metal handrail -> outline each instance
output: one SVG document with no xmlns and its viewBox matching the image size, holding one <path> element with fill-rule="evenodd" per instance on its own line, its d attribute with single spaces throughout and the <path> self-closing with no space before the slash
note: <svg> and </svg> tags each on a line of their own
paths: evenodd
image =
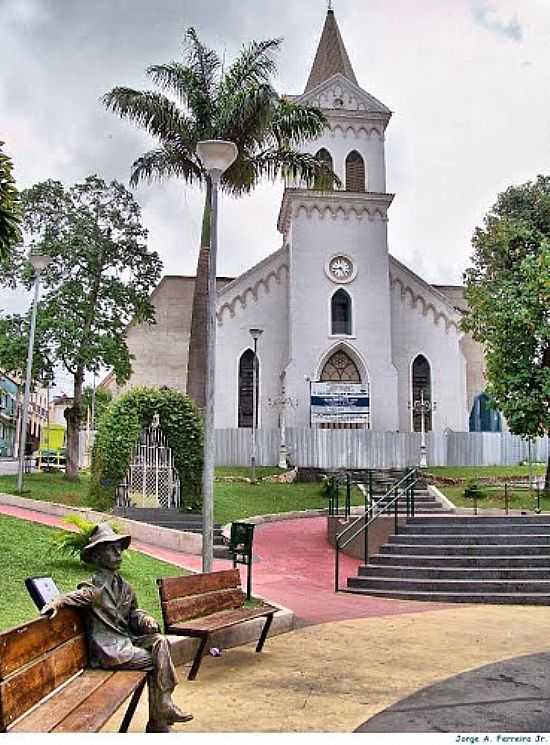
<svg viewBox="0 0 550 745">
<path fill-rule="evenodd" d="M 335 546 L 336 550 L 335 557 L 335 592 L 339 592 L 339 554 L 346 546 L 363 532 L 365 537 L 364 548 L 364 559 L 366 564 L 368 560 L 368 528 L 382 515 L 389 512 L 392 507 L 394 508 L 395 526 L 395 534 L 398 534 L 398 507 L 399 499 L 406 495 L 406 517 L 414 517 L 415 512 L 414 495 L 414 487 L 418 480 L 416 476 L 416 468 L 413 468 L 390 488 L 384 495 L 374 502 L 371 501 L 368 509 L 341 532 L 336 538 Z M 358 523 L 362 523 L 351 535 L 347 535 Z M 347 536 L 346 541 L 342 543 L 343 536 Z M 389 500 L 393 493 L 393 498 Z"/>
</svg>

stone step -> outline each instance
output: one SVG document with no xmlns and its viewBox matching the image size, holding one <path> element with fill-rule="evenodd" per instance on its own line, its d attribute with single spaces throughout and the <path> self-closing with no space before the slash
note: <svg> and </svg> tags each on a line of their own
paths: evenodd
<svg viewBox="0 0 550 745">
<path fill-rule="evenodd" d="M 461 556 L 437 555 L 429 556 L 402 554 L 390 554 L 382 553 L 382 548 L 380 553 L 369 557 L 369 564 L 378 567 L 401 565 L 412 567 L 442 567 L 471 569 L 482 568 L 550 568 L 550 552 L 540 555 L 498 556 Z"/>
<path fill-rule="evenodd" d="M 501 523 L 488 522 L 469 525 L 463 524 L 451 524 L 447 526 L 436 523 L 434 524 L 408 524 L 400 530 L 400 534 L 431 535 L 439 535 L 443 533 L 449 536 L 455 535 L 459 536 L 484 535 L 530 535 L 541 534 L 550 536 L 550 524 L 544 524 L 532 522 L 525 524 L 516 524 L 508 525 Z"/>
<path fill-rule="evenodd" d="M 409 532 L 390 536 L 389 544 L 439 545 L 458 546 L 503 546 L 507 545 L 526 546 L 545 546 L 550 547 L 550 533 L 535 533 L 527 535 L 523 535 L 488 533 L 470 533 L 466 535 L 450 535 L 441 533 L 425 535 Z"/>
<path fill-rule="evenodd" d="M 550 551 L 550 545 L 509 544 L 505 545 L 479 545 L 475 544 L 465 545 L 434 544 L 398 543 L 389 543 L 384 545 L 383 550 L 384 554 L 401 554 L 427 556 L 440 556 L 444 555 L 453 556 L 493 556 L 548 555 Z"/>
<path fill-rule="evenodd" d="M 439 591 L 435 592 L 407 591 L 369 590 L 358 588 L 343 590 L 356 594 L 397 599 L 444 603 L 474 603 L 497 604 L 538 605 L 550 605 L 550 593 L 512 593 L 502 592 L 498 593 L 476 592 L 470 592 L 456 593 Z"/>
<path fill-rule="evenodd" d="M 454 568 L 441 565 L 437 566 L 422 567 L 399 564 L 384 566 L 369 563 L 359 567 L 359 576 L 367 578 L 374 577 L 380 577 L 396 579 L 432 579 L 477 581 L 482 580 L 518 580 L 522 581 L 533 580 L 550 580 L 550 563 L 545 567 L 506 568 L 502 567 L 489 568 L 471 567 Z"/>
<path fill-rule="evenodd" d="M 408 524 L 417 525 L 430 525 L 435 524 L 443 526 L 446 530 L 449 525 L 466 525 L 470 526 L 490 524 L 515 525 L 523 525 L 533 523 L 544 525 L 550 525 L 550 514 L 504 516 L 493 515 L 481 516 L 463 516 L 451 514 L 442 520 L 435 523 L 428 518 L 411 518 Z"/>
<path fill-rule="evenodd" d="M 483 580 L 468 579 L 462 580 L 430 579 L 404 578 L 397 579 L 375 576 L 365 578 L 358 576 L 348 578 L 348 588 L 362 588 L 372 590 L 402 591 L 458 593 L 494 593 L 513 594 L 541 593 L 550 595 L 550 580 Z"/>
</svg>

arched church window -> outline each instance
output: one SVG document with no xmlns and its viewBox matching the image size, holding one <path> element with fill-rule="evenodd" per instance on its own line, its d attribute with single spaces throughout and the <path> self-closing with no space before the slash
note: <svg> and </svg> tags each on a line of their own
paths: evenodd
<svg viewBox="0 0 550 745">
<path fill-rule="evenodd" d="M 351 335 L 352 331 L 352 305 L 351 298 L 345 290 L 340 289 L 332 295 L 331 304 L 331 333 L 334 335 Z"/>
<path fill-rule="evenodd" d="M 421 400 L 421 394 L 423 393 L 424 401 L 431 401 L 432 397 L 431 386 L 431 371 L 429 362 L 424 356 L 420 354 L 415 359 L 412 366 L 412 399 L 413 403 Z M 413 431 L 417 432 L 421 431 L 421 412 L 413 409 Z M 430 410 L 424 414 L 425 418 L 425 431 L 432 431 L 432 414 Z"/>
<path fill-rule="evenodd" d="M 326 362 L 321 373 L 320 380 L 323 382 L 333 381 L 338 382 L 348 382 L 361 383 L 361 378 L 357 366 L 347 353 L 342 350 L 337 350 Z"/>
<path fill-rule="evenodd" d="M 333 171 L 333 160 L 329 151 L 325 148 L 321 148 L 315 155 L 316 159 L 322 162 L 328 170 Z M 324 190 L 322 191 L 332 190 L 332 182 L 325 178 L 319 176 L 315 179 L 314 188 L 317 190 Z"/>
<path fill-rule="evenodd" d="M 254 353 L 251 349 L 247 349 L 241 356 L 239 362 L 239 380 L 238 409 L 238 427 L 252 427 L 253 417 L 253 379 Z M 256 395 L 258 401 L 258 394 L 260 371 L 259 359 L 257 362 Z M 257 425 L 257 416 L 258 412 L 256 412 L 256 427 Z"/>
<path fill-rule="evenodd" d="M 346 180 L 346 191 L 353 192 L 365 192 L 365 166 L 363 158 L 358 152 L 354 150 L 348 154 L 345 164 Z"/>
</svg>

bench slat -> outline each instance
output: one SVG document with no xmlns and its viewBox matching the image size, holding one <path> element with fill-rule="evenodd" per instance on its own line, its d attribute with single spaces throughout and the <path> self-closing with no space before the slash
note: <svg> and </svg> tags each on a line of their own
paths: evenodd
<svg viewBox="0 0 550 745">
<path fill-rule="evenodd" d="M 7 680 L 0 683 L 0 709 L 4 727 L 6 727 L 72 676 L 87 665 L 87 652 L 85 638 L 83 634 L 70 640 L 36 660 L 30 665 L 12 674 Z"/>
<path fill-rule="evenodd" d="M 171 625 L 177 622 L 208 615 L 218 611 L 241 607 L 244 602 L 244 596 L 240 588 L 222 590 L 186 597 L 177 598 L 163 604 L 163 611 L 166 625 Z"/>
<path fill-rule="evenodd" d="M 192 619 L 172 624 L 167 628 L 167 633 L 175 633 L 183 635 L 187 634 L 191 635 L 198 634 L 207 633 L 232 626 L 244 621 L 267 616 L 275 613 L 278 609 L 271 606 L 264 606 L 256 609 L 252 608 L 242 608 L 231 610 L 225 610 L 211 614 L 202 618 Z"/>
<path fill-rule="evenodd" d="M 113 675 L 113 671 L 88 669 L 56 694 L 40 705 L 10 728 L 10 732 L 49 732 L 82 703 L 82 700 L 90 695 L 105 682 L 105 680 Z"/>
<path fill-rule="evenodd" d="M 235 569 L 225 570 L 209 573 L 198 574 L 176 577 L 168 577 L 157 580 L 159 586 L 161 601 L 169 601 L 175 598 L 185 597 L 205 592 L 235 588 L 240 588 L 241 584 L 239 570 Z"/>
<path fill-rule="evenodd" d="M 111 676 L 64 719 L 64 720 L 51 730 L 56 733 L 63 732 L 97 732 L 107 722 L 120 706 L 138 687 L 146 676 L 146 672 L 136 671 L 117 671 Z"/>
<path fill-rule="evenodd" d="M 64 608 L 52 619 L 41 617 L 31 621 L 27 624 L 0 632 L 0 681 L 16 670 L 72 638 L 84 632 L 83 624 L 77 610 L 69 608 Z"/>
</svg>

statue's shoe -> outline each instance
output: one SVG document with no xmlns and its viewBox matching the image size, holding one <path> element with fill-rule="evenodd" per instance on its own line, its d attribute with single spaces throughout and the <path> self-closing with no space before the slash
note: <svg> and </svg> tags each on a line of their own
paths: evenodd
<svg viewBox="0 0 550 745">
<path fill-rule="evenodd" d="M 182 711 L 177 705 L 171 702 L 159 707 L 158 716 L 171 725 L 176 722 L 188 722 L 194 719 L 193 714 Z"/>
</svg>

